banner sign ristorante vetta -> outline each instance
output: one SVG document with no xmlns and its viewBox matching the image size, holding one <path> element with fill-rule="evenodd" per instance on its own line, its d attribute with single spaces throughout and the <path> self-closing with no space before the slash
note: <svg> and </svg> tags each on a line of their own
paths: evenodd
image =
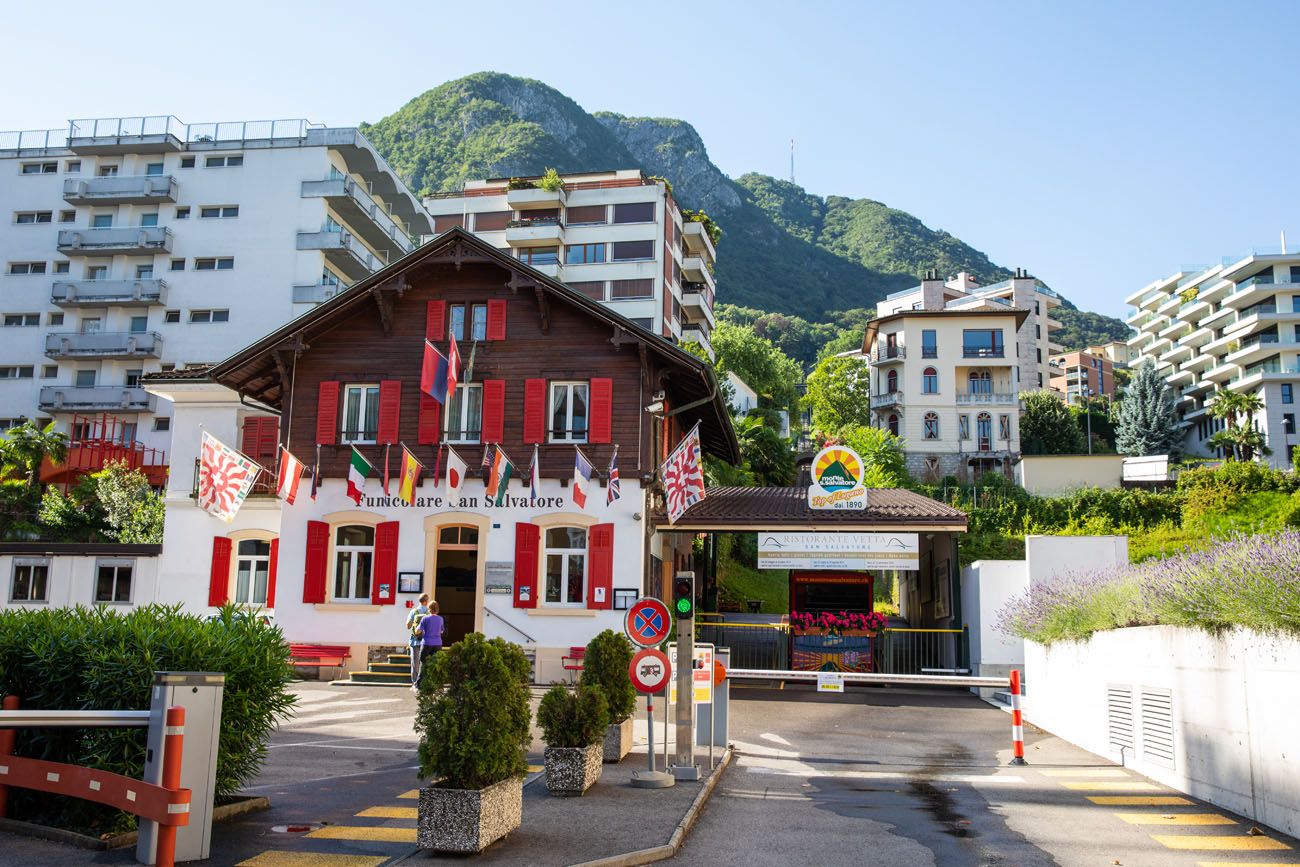
<svg viewBox="0 0 1300 867">
<path fill-rule="evenodd" d="M 758 536 L 758 568 L 763 569 L 853 570 L 917 570 L 919 566 L 919 535 L 915 533 L 874 533 L 760 532 Z"/>
</svg>

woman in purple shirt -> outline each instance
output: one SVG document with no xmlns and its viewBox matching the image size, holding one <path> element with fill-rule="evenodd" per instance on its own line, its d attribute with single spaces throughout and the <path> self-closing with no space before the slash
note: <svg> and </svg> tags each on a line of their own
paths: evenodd
<svg viewBox="0 0 1300 867">
<path fill-rule="evenodd" d="M 444 620 L 439 614 L 439 604 L 432 600 L 429 604 L 429 613 L 420 620 L 419 631 L 422 644 L 421 653 L 421 670 L 427 664 L 432 656 L 441 650 L 445 628 Z"/>
</svg>

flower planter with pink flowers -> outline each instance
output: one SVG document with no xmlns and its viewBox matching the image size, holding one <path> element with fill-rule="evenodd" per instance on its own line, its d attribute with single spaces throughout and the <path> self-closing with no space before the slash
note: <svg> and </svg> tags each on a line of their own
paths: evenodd
<svg viewBox="0 0 1300 867">
<path fill-rule="evenodd" d="M 796 612 L 789 616 L 791 640 L 791 664 L 793 670 L 820 671 L 870 672 L 874 670 L 875 638 L 888 622 L 885 616 L 874 612 L 864 614 L 841 612 L 837 615 L 830 612 Z"/>
</svg>

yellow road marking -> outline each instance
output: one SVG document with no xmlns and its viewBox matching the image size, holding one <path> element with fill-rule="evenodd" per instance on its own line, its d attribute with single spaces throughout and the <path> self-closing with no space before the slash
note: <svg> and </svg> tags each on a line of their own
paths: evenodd
<svg viewBox="0 0 1300 867">
<path fill-rule="evenodd" d="M 1232 825 L 1237 823 L 1233 820 L 1219 814 L 1207 813 L 1163 814 L 1157 813 L 1126 813 L 1120 812 L 1115 814 L 1120 819 L 1130 824 L 1141 825 L 1167 825 L 1171 826 L 1182 825 Z"/>
<path fill-rule="evenodd" d="M 1192 806 L 1193 802 L 1181 797 L 1173 796 L 1088 796 L 1088 800 L 1097 805 L 1108 806 Z"/>
<path fill-rule="evenodd" d="M 416 843 L 416 828 L 409 828 L 374 826 L 345 826 L 329 825 L 305 835 L 310 838 L 323 839 L 394 842 L 405 843 Z"/>
<path fill-rule="evenodd" d="M 1265 836 L 1251 836 L 1242 834 L 1229 836 L 1203 835 L 1152 835 L 1154 839 L 1169 848 L 1183 850 L 1285 850 L 1290 849 L 1289 845 Z"/>
<path fill-rule="evenodd" d="M 357 817 L 368 818 L 407 819 L 418 819 L 418 813 L 417 808 L 376 806 L 367 808 L 355 814 Z"/>
<path fill-rule="evenodd" d="M 1109 777 L 1121 777 L 1126 778 L 1130 775 L 1126 770 L 1117 768 L 1089 768 L 1072 770 L 1060 769 L 1043 769 L 1038 772 L 1048 777 L 1075 777 L 1086 778 Z"/>
<path fill-rule="evenodd" d="M 398 799 L 418 799 L 419 795 L 419 790 L 413 789 L 397 795 Z"/>
<path fill-rule="evenodd" d="M 536 773 L 544 770 L 544 765 L 531 765 L 531 764 L 527 766 L 530 773 Z"/>
<path fill-rule="evenodd" d="M 1153 784 L 1142 782 L 1095 781 L 1073 782 L 1061 782 L 1062 786 L 1068 789 L 1078 791 L 1133 791 L 1138 792 L 1159 791 L 1159 787 Z"/>
<path fill-rule="evenodd" d="M 377 867 L 389 859 L 384 856 L 335 854 L 323 854 L 311 852 L 268 850 L 239 863 L 236 867 L 317 867 Z"/>
</svg>

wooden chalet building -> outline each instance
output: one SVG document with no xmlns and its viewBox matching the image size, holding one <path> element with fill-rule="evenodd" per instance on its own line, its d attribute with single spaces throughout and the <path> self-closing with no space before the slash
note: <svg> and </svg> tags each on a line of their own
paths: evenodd
<svg viewBox="0 0 1300 867">
<path fill-rule="evenodd" d="M 604 628 L 622 629 L 623 607 L 647 590 L 657 593 L 689 552 L 689 534 L 656 531 L 647 519 L 654 509 L 649 493 L 659 462 L 697 421 L 705 452 L 733 463 L 739 458 L 730 415 L 709 367 L 685 351 L 459 229 L 455 228 L 209 369 L 153 374 L 145 385 L 174 402 L 173 459 L 159 598 L 197 608 L 230 600 L 269 607 L 290 642 L 349 644 L 356 663 L 372 648 L 403 644 L 405 611 L 422 590 L 434 594 L 448 620 L 448 641 L 475 630 L 535 647 L 540 681 L 561 676 L 560 658 Z M 273 483 L 279 443 L 310 467 L 319 459 L 319 490 L 313 499 L 305 477 L 294 505 L 285 505 L 271 495 L 272 484 L 248 499 L 231 525 L 197 509 L 187 465 L 197 457 L 203 429 L 265 464 Z M 425 338 L 447 353 L 450 333 L 455 333 L 462 358 L 462 382 L 445 410 L 418 388 Z M 500 444 L 516 468 L 503 506 L 486 501 L 482 461 L 487 444 Z M 426 466 L 414 507 L 396 497 L 402 443 Z M 375 466 L 359 507 L 344 492 L 353 447 Z M 448 445 L 470 465 L 459 503 L 444 498 Z M 572 502 L 576 446 L 596 470 L 584 509 Z M 606 471 L 616 447 L 622 498 L 607 504 Z M 526 475 L 536 446 L 540 459 L 539 497 L 531 498 Z M 382 491 L 385 464 L 392 478 L 389 496 Z"/>
</svg>

